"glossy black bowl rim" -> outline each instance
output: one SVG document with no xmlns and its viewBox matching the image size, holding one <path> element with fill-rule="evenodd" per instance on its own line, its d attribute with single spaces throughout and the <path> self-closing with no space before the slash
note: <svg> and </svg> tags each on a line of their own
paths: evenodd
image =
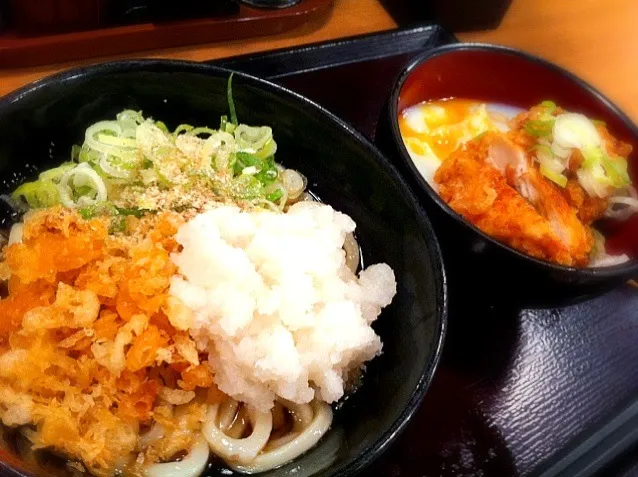
<svg viewBox="0 0 638 477">
<path fill-rule="evenodd" d="M 317 103 L 293 91 L 276 84 L 248 74 L 198 62 L 178 60 L 150 59 L 136 59 L 95 64 L 71 69 L 44 78 L 29 84 L 11 93 L 0 99 L 0 114 L 2 109 L 41 89 L 57 83 L 80 81 L 85 78 L 130 72 L 171 73 L 192 73 L 216 76 L 234 74 L 235 85 L 239 79 L 244 83 L 295 102 L 307 109 L 313 110 L 327 121 L 331 122 L 348 135 L 354 138 L 371 155 L 403 193 L 409 204 L 413 208 L 419 228 L 424 233 L 434 274 L 436 302 L 436 341 L 433 345 L 432 356 L 423 371 L 408 403 L 394 423 L 369 447 L 357 457 L 331 472 L 332 477 L 342 477 L 354 475 L 362 470 L 380 456 L 399 435 L 419 408 L 432 381 L 440 360 L 447 329 L 448 301 L 447 280 L 439 243 L 430 221 L 411 188 L 392 163 L 359 131 Z M 18 475 L 22 474 L 1 461 L 0 465 Z"/>
<path fill-rule="evenodd" d="M 609 99 L 599 91 L 579 77 L 549 61 L 529 53 L 514 48 L 484 43 L 458 43 L 434 48 L 413 58 L 398 76 L 391 91 L 388 109 L 388 117 L 394 142 L 399 150 L 401 158 L 407 166 L 420 187 L 447 215 L 463 226 L 467 227 L 482 238 L 506 252 L 512 253 L 519 258 L 539 268 L 543 268 L 549 271 L 562 274 L 573 274 L 583 278 L 614 279 L 624 278 L 628 279 L 638 276 L 638 259 L 630 259 L 627 263 L 605 267 L 589 267 L 583 268 L 563 266 L 529 256 L 491 237 L 452 209 L 427 182 L 418 170 L 405 146 L 399 129 L 398 118 L 399 114 L 398 107 L 400 93 L 406 80 L 416 67 L 433 58 L 457 51 L 487 51 L 524 58 L 528 61 L 537 63 L 543 67 L 556 71 L 584 89 L 616 116 L 638 137 L 638 126 L 618 107 Z"/>
</svg>

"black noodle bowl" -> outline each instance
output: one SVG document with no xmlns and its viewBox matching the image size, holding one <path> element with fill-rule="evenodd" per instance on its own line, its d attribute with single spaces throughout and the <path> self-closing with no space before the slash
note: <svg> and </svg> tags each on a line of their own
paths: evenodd
<svg viewBox="0 0 638 477">
<path fill-rule="evenodd" d="M 437 242 L 428 219 L 407 185 L 394 168 L 364 137 L 337 118 L 312 102 L 280 87 L 242 74 L 235 74 L 233 89 L 238 116 L 246 123 L 271 125 L 278 143 L 277 161 L 304 174 L 312 191 L 326 203 L 352 217 L 357 224 L 357 239 L 361 247 L 361 260 L 366 263 L 387 262 L 398 277 L 397 296 L 373 326 L 384 343 L 384 353 L 369 364 L 361 387 L 336 407 L 332 427 L 316 446 L 292 462 L 261 475 L 271 477 L 332 477 L 352 475 L 366 466 L 388 447 L 417 409 L 432 379 L 442 349 L 447 309 L 445 276 Z M 0 100 L 0 194 L 8 194 L 26 179 L 67 159 L 71 146 L 81 141 L 83 130 L 90 124 L 124 109 L 140 110 L 171 125 L 180 123 L 205 124 L 216 121 L 227 109 L 226 87 L 229 71 L 197 63 L 152 60 L 114 63 L 73 70 L 44 80 Z M 7 476 L 40 475 L 75 475 L 64 461 L 48 452 L 24 453 L 24 441 L 12 430 L 6 430 L 0 451 Z M 7 229 L 19 218 L 0 200 L 0 228 Z M 229 475 L 216 460 L 205 471 L 208 476 Z"/>
</svg>

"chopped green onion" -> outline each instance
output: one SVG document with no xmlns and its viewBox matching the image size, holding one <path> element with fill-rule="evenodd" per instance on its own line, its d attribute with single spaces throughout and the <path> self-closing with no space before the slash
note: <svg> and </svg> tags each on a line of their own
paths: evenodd
<svg viewBox="0 0 638 477">
<path fill-rule="evenodd" d="M 116 210 L 119 215 L 126 216 L 133 216 L 137 218 L 142 218 L 145 214 L 153 212 L 152 210 L 139 208 L 124 208 L 116 207 Z"/>
<path fill-rule="evenodd" d="M 546 168 L 551 170 L 559 174 L 566 169 L 567 165 L 567 161 L 555 155 L 550 146 L 543 144 L 538 144 L 531 148 L 536 152 L 536 159 L 540 164 Z"/>
<path fill-rule="evenodd" d="M 551 114 L 557 107 L 556 103 L 550 100 L 545 100 L 540 103 L 540 106 L 548 110 L 549 113 Z"/>
<path fill-rule="evenodd" d="M 262 148 L 255 153 L 259 157 L 263 159 L 270 158 L 268 157 L 273 157 L 277 150 L 277 145 L 275 141 L 271 138 Z"/>
<path fill-rule="evenodd" d="M 101 203 L 78 209 L 78 213 L 86 220 L 87 220 L 100 215 L 117 215 L 118 212 L 116 207 L 109 202 L 103 202 Z"/>
<path fill-rule="evenodd" d="M 166 174 L 162 173 L 162 172 L 158 167 L 154 167 L 154 170 L 157 176 L 160 185 L 166 188 L 170 188 L 173 184 L 169 179 Z"/>
<path fill-rule="evenodd" d="M 277 179 L 278 175 L 278 171 L 273 160 L 267 162 L 267 166 L 254 176 L 264 185 L 268 185 L 272 183 Z"/>
<path fill-rule="evenodd" d="M 43 172 L 39 175 L 39 180 L 42 181 L 58 182 L 65 173 L 70 170 L 74 168 L 77 164 L 70 162 L 66 162 L 55 168 L 47 170 Z"/>
<path fill-rule="evenodd" d="M 567 185 L 567 177 L 562 174 L 552 170 L 546 167 L 545 165 L 541 164 L 539 168 L 541 174 L 548 178 L 550 180 L 558 185 L 563 188 Z"/>
<path fill-rule="evenodd" d="M 541 152 L 549 155 L 552 157 L 556 156 L 555 155 L 551 149 L 551 147 L 545 144 L 536 144 L 530 148 L 529 149 L 530 153 L 532 151 Z"/>
<path fill-rule="evenodd" d="M 128 122 L 136 124 L 141 124 L 144 120 L 143 116 L 141 111 L 125 110 L 120 113 L 116 115 L 117 121 L 121 123 L 126 123 Z"/>
<path fill-rule="evenodd" d="M 585 160 L 581 167 L 586 170 L 591 170 L 595 165 L 600 165 L 603 167 L 605 174 L 610 180 L 610 184 L 617 188 L 623 187 L 631 183 L 627 170 L 627 163 L 626 159 L 618 156 L 611 158 L 606 155 L 600 147 L 585 147 L 581 152 Z"/>
<path fill-rule="evenodd" d="M 190 125 L 186 124 L 182 124 L 177 127 L 173 133 L 173 136 L 177 136 L 182 133 L 184 132 L 188 132 L 194 129 L 194 127 Z"/>
<path fill-rule="evenodd" d="M 263 166 L 263 160 L 254 154 L 239 151 L 236 155 L 236 161 L 234 167 L 234 171 L 235 175 L 241 174 L 244 168 L 252 166 L 257 167 L 260 171 Z"/>
<path fill-rule="evenodd" d="M 267 143 L 272 140 L 273 136 L 272 130 L 269 126 L 253 127 L 241 124 L 234 131 L 234 137 L 241 151 L 242 150 L 246 150 L 255 153 L 259 151 L 266 146 Z"/>
<path fill-rule="evenodd" d="M 132 171 L 138 164 L 135 162 L 122 160 L 114 156 L 105 155 L 100 158 L 98 165 L 94 164 L 94 169 L 98 169 L 104 174 L 99 174 L 103 177 L 111 177 L 121 179 L 126 179 L 130 177 Z"/>
<path fill-rule="evenodd" d="M 118 147 L 131 148 L 137 148 L 137 143 L 135 139 L 115 136 L 106 134 L 98 134 L 98 139 L 101 143 Z"/>
<path fill-rule="evenodd" d="M 80 197 L 89 195 L 93 193 L 95 189 L 93 187 L 86 185 L 82 186 L 75 187 L 75 188 L 73 192 L 73 197 L 77 199 L 81 198 Z"/>
<path fill-rule="evenodd" d="M 234 124 L 228 121 L 228 117 L 226 115 L 222 115 L 224 116 L 221 116 L 220 125 L 220 130 L 224 132 L 233 133 L 237 126 L 237 125 Z"/>
<path fill-rule="evenodd" d="M 621 157 L 610 158 L 604 156 L 601 162 L 606 174 L 611 181 L 613 186 L 617 188 L 623 187 L 632 183 L 631 182 L 627 170 L 627 160 Z"/>
<path fill-rule="evenodd" d="M 156 121 L 155 124 L 157 127 L 165 133 L 169 133 L 169 130 L 165 123 L 161 121 Z"/>
<path fill-rule="evenodd" d="M 86 207 L 88 208 L 83 208 L 78 210 L 79 215 L 83 218 L 83 219 L 88 220 L 96 216 L 97 214 L 92 209 L 92 207 Z"/>
<path fill-rule="evenodd" d="M 73 145 L 71 151 L 71 162 L 79 162 L 81 151 L 82 153 L 82 147 L 78 145 Z"/>
<path fill-rule="evenodd" d="M 25 183 L 20 186 L 11 194 L 11 198 L 17 202 L 26 202 L 30 208 L 43 208 L 55 205 L 59 202 L 59 194 L 57 185 L 50 181 L 39 180 L 34 182 Z"/>
<path fill-rule="evenodd" d="M 593 119 L 594 120 L 591 120 L 592 123 L 597 126 L 606 126 L 606 122 L 605 121 Z"/>
<path fill-rule="evenodd" d="M 239 199 L 249 200 L 263 197 L 262 192 L 263 185 L 252 175 L 241 175 L 233 179 L 233 186 L 232 188 L 234 196 Z"/>
<path fill-rule="evenodd" d="M 99 160 L 101 155 L 98 151 L 92 150 L 89 146 L 85 145 L 81 147 L 78 157 L 78 162 L 82 163 L 84 162 L 97 163 Z"/>
<path fill-rule="evenodd" d="M 541 137 L 551 135 L 555 120 L 528 120 L 524 126 L 524 130 L 529 134 L 537 137 Z"/>
<path fill-rule="evenodd" d="M 282 190 L 281 189 L 277 189 L 277 190 L 267 195 L 266 194 L 266 199 L 272 202 L 276 202 L 282 198 L 283 194 Z"/>
<path fill-rule="evenodd" d="M 232 91 L 232 82 L 234 74 L 235 73 L 231 73 L 228 80 L 227 87 L 227 97 L 231 122 L 234 125 L 238 125 L 238 120 L 234 103 Z"/>
<path fill-rule="evenodd" d="M 206 134 L 211 135 L 216 133 L 219 132 L 215 130 L 207 127 L 196 127 L 198 128 L 194 128 L 189 131 L 188 130 L 188 134 L 194 136 L 198 136 L 201 134 Z"/>
<path fill-rule="evenodd" d="M 164 122 L 143 117 L 141 112 L 127 110 L 117 115 L 115 120 L 100 121 L 86 128 L 83 145 L 72 146 L 71 161 L 42 173 L 39 180 L 19 187 L 14 193 L 14 199 L 34 209 L 59 204 L 76 209 L 84 217 L 89 218 L 99 214 L 114 216 L 142 216 L 153 211 L 157 204 L 141 198 L 131 203 L 138 207 L 118 209 L 113 202 L 128 204 L 127 188 L 141 189 L 152 184 L 164 190 L 178 184 L 186 190 L 199 184 L 209 184 L 215 193 L 222 197 L 253 201 L 254 206 L 266 204 L 283 210 L 291 189 L 282 184 L 286 176 L 280 174 L 281 168 L 274 160 L 277 147 L 271 127 L 239 124 L 232 89 L 233 73 L 227 82 L 228 116 L 221 116 L 219 129 L 181 124 L 171 133 Z M 175 140 L 181 133 L 189 136 Z M 122 224 L 114 222 L 116 228 Z"/>
<path fill-rule="evenodd" d="M 621 188 L 631 184 L 631 180 L 628 174 L 627 167 L 627 159 L 617 156 L 612 158 L 608 157 L 600 147 L 586 147 L 581 150 L 581 153 L 585 159 L 581 167 L 582 170 L 596 172 L 595 179 L 598 183 L 611 186 L 615 188 Z"/>
<path fill-rule="evenodd" d="M 581 167 L 587 170 L 591 169 L 596 165 L 601 163 L 604 157 L 604 153 L 600 147 L 587 146 L 581 149 L 580 151 L 584 159 Z"/>
<path fill-rule="evenodd" d="M 93 205 L 89 207 L 78 209 L 78 213 L 86 220 L 93 218 L 100 215 L 109 215 L 114 217 L 111 221 L 110 233 L 121 232 L 125 231 L 126 224 L 125 217 L 132 216 L 139 218 L 143 217 L 147 213 L 152 213 L 155 211 L 138 208 L 121 208 L 115 206 L 109 202 L 105 202 Z"/>
<path fill-rule="evenodd" d="M 60 202 L 65 206 L 74 208 L 78 206 L 86 207 L 97 203 L 106 201 L 107 197 L 107 191 L 106 186 L 103 180 L 95 170 L 87 163 L 82 163 L 64 173 L 57 185 Z"/>
<path fill-rule="evenodd" d="M 234 165 L 234 175 L 241 175 L 246 168 L 250 167 L 254 167 L 258 170 L 253 176 L 264 186 L 269 185 L 275 181 L 278 176 L 278 171 L 272 156 L 264 159 L 261 158 L 257 155 L 245 152 L 238 152 L 236 155 L 236 161 Z"/>
</svg>

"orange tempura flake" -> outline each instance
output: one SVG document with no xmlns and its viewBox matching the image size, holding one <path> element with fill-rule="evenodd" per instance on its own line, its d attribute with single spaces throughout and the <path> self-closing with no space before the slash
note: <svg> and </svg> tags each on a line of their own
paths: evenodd
<svg viewBox="0 0 638 477">
<path fill-rule="evenodd" d="M 213 376 L 210 367 L 203 364 L 192 366 L 181 372 L 182 380 L 178 382 L 183 389 L 188 390 L 193 390 L 198 387 L 209 388 L 213 383 Z"/>
<path fill-rule="evenodd" d="M 146 423 L 150 420 L 153 406 L 162 385 L 157 379 L 147 379 L 138 377 L 133 384 L 127 380 L 118 380 L 118 382 L 124 389 L 120 395 L 118 411 L 124 418 L 134 422 L 137 421 Z"/>
<path fill-rule="evenodd" d="M 126 462 L 134 462 L 139 451 L 139 426 L 152 424 L 156 416 L 169 431 L 166 438 L 173 441 L 159 444 L 141 459 L 147 462 L 190 443 L 200 424 L 196 418 L 188 429 L 178 429 L 160 396 L 178 392 L 180 396 L 201 395 L 188 404 L 199 417 L 209 394 L 222 395 L 214 386 L 210 367 L 201 361 L 195 344 L 185 331 L 175 329 L 163 310 L 173 310 L 167 303 L 170 280 L 176 271 L 169 254 L 177 249 L 174 235 L 183 219 L 171 212 L 127 222 L 127 234 L 108 236 L 108 223 L 103 219 L 84 220 L 74 211 L 58 207 L 29 214 L 25 219 L 23 243 L 6 246 L 4 267 L 9 270 L 8 296 L 0 302 L 0 414 L 5 424 L 17 426 L 32 425 L 25 433 L 37 448 L 49 447 L 80 462 L 96 476 L 110 476 Z"/>
<path fill-rule="evenodd" d="M 9 281 L 9 296 L 5 299 L 0 301 L 0 341 L 5 340 L 10 333 L 18 329 L 21 325 L 23 317 L 25 313 L 36 307 L 50 305 L 53 301 L 55 294 L 55 286 L 43 280 L 34 281 L 30 285 L 26 285 L 21 282 L 17 275 L 13 275 Z"/>
<path fill-rule="evenodd" d="M 30 218 L 26 221 L 23 236 L 24 243 L 12 245 L 8 247 L 6 260 L 13 274 L 18 276 L 23 282 L 28 283 L 41 279 L 51 282 L 55 281 L 58 273 L 77 269 L 92 261 L 101 255 L 105 240 L 108 234 L 108 223 L 100 218 L 88 221 L 72 221 L 63 208 L 57 207 L 52 209 L 34 212 Z"/>
<path fill-rule="evenodd" d="M 147 367 L 153 365 L 158 358 L 157 354 L 158 350 L 165 348 L 168 344 L 169 338 L 164 334 L 154 325 L 149 325 L 147 329 L 140 335 L 136 337 L 126 355 L 126 368 L 134 372 Z"/>
</svg>

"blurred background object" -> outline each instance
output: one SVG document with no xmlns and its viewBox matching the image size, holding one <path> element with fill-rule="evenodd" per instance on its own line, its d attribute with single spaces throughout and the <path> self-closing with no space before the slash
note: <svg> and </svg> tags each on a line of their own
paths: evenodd
<svg viewBox="0 0 638 477">
<path fill-rule="evenodd" d="M 8 0 L 0 0 L 0 34 L 8 24 L 9 5 Z"/>
<path fill-rule="evenodd" d="M 286 8 L 298 4 L 301 0 L 239 0 L 243 3 L 247 5 L 252 6 L 259 8 Z"/>
<path fill-rule="evenodd" d="M 239 13 L 239 6 L 236 0 L 200 0 L 192 2 L 176 2 L 172 0 L 10 0 L 12 25 L 16 31 L 29 34 L 41 34 L 79 30 L 88 30 L 111 25 L 130 24 L 201 17 L 214 17 Z"/>
<path fill-rule="evenodd" d="M 166 21 L 191 18 L 206 17 L 214 17 L 235 14 L 239 12 L 239 6 L 236 0 L 202 0 L 187 2 L 177 2 L 173 0 L 109 0 L 108 15 L 108 23 L 113 24 L 127 24 L 160 21 Z"/>
<path fill-rule="evenodd" d="M 20 32 L 36 33 L 45 33 L 55 31 L 64 31 L 95 28 L 104 22 L 107 0 L 11 0 L 11 7 L 10 12 L 13 26 Z"/>
<path fill-rule="evenodd" d="M 428 21 L 433 21 L 438 23 L 450 30 L 456 32 L 482 30 L 496 28 L 501 22 L 513 0 L 427 0 L 381 0 L 382 4 L 400 26 L 410 26 Z"/>
<path fill-rule="evenodd" d="M 26 67 L 84 59 L 126 54 L 162 49 L 280 34 L 313 21 L 315 29 L 329 18 L 335 0 L 224 0 L 201 0 L 180 2 L 175 0 L 0 0 L 9 3 L 9 19 L 7 28 L 0 33 L 0 67 Z M 250 6 L 246 1 L 261 2 L 262 7 Z M 352 1 L 360 0 L 341 0 L 340 6 Z M 362 0 L 375 3 L 379 0 Z"/>
<path fill-rule="evenodd" d="M 315 28 L 320 20 L 325 23 L 334 3 L 334 10 L 347 9 L 353 12 L 339 27 L 339 31 L 347 32 L 350 23 L 374 22 L 374 10 L 383 11 L 389 25 L 403 27 L 437 21 L 451 31 L 460 32 L 498 27 L 512 0 L 338 0 L 212 0 L 181 1 L 169 0 L 0 0 L 0 65 L 20 67 L 143 51 L 277 34 L 314 20 Z"/>
</svg>

